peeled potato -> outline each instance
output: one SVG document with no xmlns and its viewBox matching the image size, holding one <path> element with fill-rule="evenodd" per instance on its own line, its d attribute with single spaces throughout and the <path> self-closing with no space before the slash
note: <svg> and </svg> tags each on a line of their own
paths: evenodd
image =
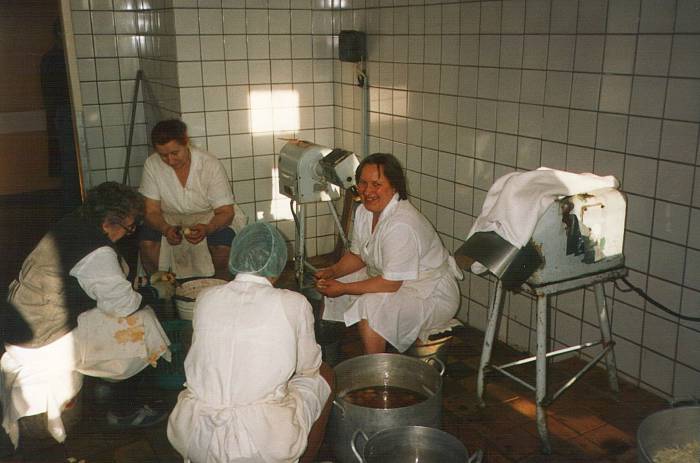
<svg viewBox="0 0 700 463">
<path fill-rule="evenodd" d="M 171 272 L 162 271 L 158 271 L 151 275 L 150 280 L 150 284 L 154 284 L 158 282 L 162 281 L 170 283 L 176 283 L 176 275 Z"/>
<path fill-rule="evenodd" d="M 184 227 L 182 231 L 185 236 L 189 236 L 192 232 L 192 230 L 190 228 L 186 227 Z"/>
</svg>

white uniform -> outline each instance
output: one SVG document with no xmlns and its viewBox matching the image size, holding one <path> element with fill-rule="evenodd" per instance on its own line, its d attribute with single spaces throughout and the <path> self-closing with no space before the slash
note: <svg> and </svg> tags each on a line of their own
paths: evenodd
<svg viewBox="0 0 700 463">
<path fill-rule="evenodd" d="M 146 308 L 135 312 L 141 302 L 141 296 L 133 290 L 125 276 L 129 271 L 121 267 L 116 252 L 111 247 L 105 246 L 95 250 L 80 260 L 70 271 L 87 295 L 97 301 L 97 307 L 79 315 L 76 328 L 49 344 L 34 349 L 6 344 L 6 351 L 0 360 L 0 400 L 3 410 L 3 427 L 17 447 L 19 434 L 17 419 L 46 412 L 49 432 L 58 442 L 64 442 L 66 434 L 60 415 L 63 408 L 82 388 L 82 374 L 118 380 L 133 376 L 150 364 L 154 365 L 161 355 L 170 360 L 169 341 L 152 309 Z"/>
<path fill-rule="evenodd" d="M 198 295 L 193 322 L 194 332 L 192 344 L 185 362 L 187 388 L 180 395 L 176 406 L 169 419 L 168 439 L 179 452 L 194 463 L 218 462 L 295 462 L 305 450 L 310 429 L 318 417 L 330 393 L 330 388 L 319 372 L 321 352 L 314 335 L 312 311 L 308 301 L 298 293 L 274 288 L 265 277 L 238 273 L 235 280 L 227 284 L 208 289 Z"/>
<path fill-rule="evenodd" d="M 164 219 L 171 224 L 186 227 L 199 223 L 208 223 L 214 215 L 214 209 L 222 206 L 233 205 L 234 200 L 226 173 L 222 164 L 215 156 L 191 146 L 191 163 L 189 175 L 184 188 L 180 182 L 173 168 L 166 164 L 157 153 L 152 154 L 145 162 L 139 191 L 147 198 L 159 201 Z M 191 244 L 184 239 L 178 246 L 170 246 L 164 236 L 161 241 L 158 269 L 166 271 L 172 271 L 180 278 L 210 276 L 214 274 L 214 269 L 206 238 L 197 244 Z"/>
<path fill-rule="evenodd" d="M 234 201 L 227 175 L 221 162 L 214 155 L 191 146 L 191 162 L 190 171 L 185 188 L 180 182 L 173 168 L 164 163 L 156 152 L 145 161 L 139 192 L 147 198 L 160 202 L 161 209 L 164 213 L 175 214 L 196 214 L 212 211 L 217 208 L 226 205 L 233 205 Z"/>
<path fill-rule="evenodd" d="M 348 326 L 367 318 L 371 328 L 402 353 L 418 338 L 425 341 L 433 329 L 447 326 L 459 307 L 460 297 L 456 278 L 463 277 L 454 261 L 442 244 L 432 225 L 406 200 L 399 201 L 396 193 L 381 215 L 372 233 L 372 213 L 363 206 L 357 208 L 350 251 L 360 257 L 367 266 L 338 280 L 345 282 L 359 281 L 380 275 L 387 280 L 404 282 L 399 290 L 392 293 L 369 293 L 361 295 L 345 295 L 334 298 L 325 298 L 324 319 L 344 322 Z"/>
</svg>

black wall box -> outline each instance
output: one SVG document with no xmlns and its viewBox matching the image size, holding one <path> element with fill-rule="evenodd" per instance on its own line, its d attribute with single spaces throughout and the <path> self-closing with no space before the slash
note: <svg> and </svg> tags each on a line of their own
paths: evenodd
<svg viewBox="0 0 700 463">
<path fill-rule="evenodd" d="M 366 36 L 364 32 L 349 30 L 344 30 L 340 32 L 339 39 L 339 58 L 341 61 L 352 62 L 360 62 L 367 55 L 366 50 Z"/>
</svg>

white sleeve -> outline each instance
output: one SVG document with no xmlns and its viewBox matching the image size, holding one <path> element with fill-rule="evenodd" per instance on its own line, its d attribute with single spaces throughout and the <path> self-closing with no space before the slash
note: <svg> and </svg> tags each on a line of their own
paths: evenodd
<svg viewBox="0 0 700 463">
<path fill-rule="evenodd" d="M 69 274 L 77 279 L 81 287 L 89 297 L 97 301 L 97 308 L 111 315 L 121 317 L 130 315 L 139 308 L 141 301 L 141 295 L 134 291 L 122 271 L 117 254 L 111 247 L 103 246 L 90 253 L 82 259 L 70 270 Z"/>
<path fill-rule="evenodd" d="M 211 159 L 208 168 L 204 170 L 208 173 L 208 178 L 206 178 L 204 184 L 207 185 L 207 197 L 213 209 L 227 205 L 233 205 L 234 199 L 226 172 L 221 162 L 217 159 Z"/>
<path fill-rule="evenodd" d="M 408 224 L 402 223 L 391 225 L 381 237 L 381 249 L 382 275 L 384 279 L 395 281 L 414 280 L 418 279 L 420 267 L 420 245 L 416 235 Z"/>
<path fill-rule="evenodd" d="M 367 212 L 362 205 L 361 205 L 356 208 L 351 235 L 350 236 L 350 251 L 354 254 L 359 256 L 361 251 L 360 252 L 361 241 L 363 241 L 362 232 L 362 226 L 367 222 L 363 218 L 363 213 L 365 216 Z"/>
<path fill-rule="evenodd" d="M 161 197 L 153 167 L 153 163 L 150 156 L 146 161 L 143 168 L 139 191 L 144 196 L 153 200 L 160 201 Z"/>
</svg>

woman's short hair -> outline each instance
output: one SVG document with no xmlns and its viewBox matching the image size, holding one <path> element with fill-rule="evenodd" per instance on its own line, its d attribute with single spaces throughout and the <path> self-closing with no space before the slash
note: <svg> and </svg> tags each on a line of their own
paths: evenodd
<svg viewBox="0 0 700 463">
<path fill-rule="evenodd" d="M 399 199 L 404 200 L 408 199 L 406 181 L 403 169 L 400 163 L 396 157 L 389 153 L 375 153 L 368 156 L 362 160 L 356 170 L 355 176 L 357 183 L 359 183 L 362 171 L 365 165 L 373 165 L 382 166 L 383 175 L 388 179 L 391 185 L 399 195 Z"/>
<path fill-rule="evenodd" d="M 180 144 L 185 146 L 188 142 L 187 127 L 185 123 L 177 119 L 171 119 L 158 122 L 153 128 L 151 132 L 151 141 L 153 146 L 165 144 L 175 139 Z"/>
<path fill-rule="evenodd" d="M 122 223 L 127 217 L 132 216 L 136 222 L 140 221 L 144 214 L 145 209 L 143 196 L 133 188 L 117 182 L 110 181 L 101 184 L 89 190 L 87 193 L 85 201 L 79 210 L 81 215 L 85 218 L 99 226 L 106 222 L 109 223 Z"/>
</svg>

